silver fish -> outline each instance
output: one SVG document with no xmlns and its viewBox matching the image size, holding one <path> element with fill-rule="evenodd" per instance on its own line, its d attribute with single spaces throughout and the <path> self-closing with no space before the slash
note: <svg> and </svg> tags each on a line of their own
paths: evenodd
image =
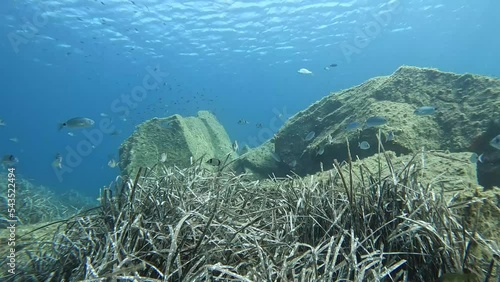
<svg viewBox="0 0 500 282">
<path fill-rule="evenodd" d="M 60 124 L 59 126 L 59 130 L 66 127 L 71 128 L 84 128 L 93 126 L 95 124 L 94 120 L 88 118 L 80 117 L 76 117 L 70 119 L 65 122 Z"/>
<path fill-rule="evenodd" d="M 235 153 L 238 153 L 239 149 L 239 145 L 236 139 L 232 144 L 232 148 Z"/>
<path fill-rule="evenodd" d="M 370 144 L 366 141 L 362 141 L 361 143 L 358 143 L 358 147 L 363 150 L 366 150 L 370 148 Z"/>
<path fill-rule="evenodd" d="M 108 166 L 112 168 L 114 168 L 118 166 L 118 162 L 113 159 L 112 159 L 108 162 Z"/>
<path fill-rule="evenodd" d="M 423 116 L 428 115 L 433 115 L 435 112 L 437 108 L 436 107 L 428 106 L 422 106 L 424 107 L 417 108 L 414 112 L 415 115 Z"/>
<path fill-rule="evenodd" d="M 350 123 L 345 127 L 346 132 L 347 131 L 351 131 L 355 130 L 359 128 L 361 124 L 359 122 L 355 121 Z"/>
<path fill-rule="evenodd" d="M 280 157 L 276 152 L 272 152 L 271 155 L 273 159 L 277 162 L 281 162 L 282 161 Z"/>
<path fill-rule="evenodd" d="M 304 141 L 308 141 L 312 140 L 315 136 L 315 133 L 316 132 L 312 131 L 308 133 L 305 138 Z"/>
<path fill-rule="evenodd" d="M 378 116 L 375 116 L 368 118 L 365 123 L 365 128 L 375 127 L 383 125 L 387 123 L 387 121 L 384 117 Z"/>
<path fill-rule="evenodd" d="M 62 161 L 63 159 L 61 154 L 59 153 L 58 153 L 55 158 L 53 162 L 52 161 L 52 166 L 56 168 L 62 169 Z"/>
<path fill-rule="evenodd" d="M 394 140 L 395 136 L 393 131 L 389 131 L 391 132 L 387 133 L 385 137 L 386 137 L 385 143 L 386 141 L 386 143 Z"/>
<path fill-rule="evenodd" d="M 478 153 L 472 153 L 469 159 L 470 162 L 472 163 L 476 163 L 478 162 L 483 163 L 484 159 L 483 158 L 483 154 L 479 155 L 476 154 Z"/>
<path fill-rule="evenodd" d="M 162 153 L 160 157 L 160 162 L 164 163 L 167 159 L 167 154 L 166 153 Z"/>
<path fill-rule="evenodd" d="M 322 146 L 319 146 L 318 151 L 317 149 L 316 155 L 321 155 L 323 154 L 325 149 L 324 145 L 320 145 Z"/>
<path fill-rule="evenodd" d="M 500 134 L 496 136 L 489 142 L 490 145 L 495 148 L 500 150 Z"/>
</svg>

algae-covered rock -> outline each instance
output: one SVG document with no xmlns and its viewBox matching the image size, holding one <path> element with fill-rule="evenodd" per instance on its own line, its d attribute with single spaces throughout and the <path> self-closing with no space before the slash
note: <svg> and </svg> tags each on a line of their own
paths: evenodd
<svg viewBox="0 0 500 282">
<path fill-rule="evenodd" d="M 165 118 L 154 118 L 145 122 L 138 126 L 134 133 L 122 144 L 119 151 L 120 157 L 120 168 L 123 175 L 133 175 L 139 167 L 150 167 L 160 162 L 163 153 L 166 155 L 165 165 L 170 166 L 175 165 L 179 167 L 186 167 L 190 165 L 191 158 L 195 160 L 203 156 L 206 159 L 217 158 L 222 160 L 226 158 L 227 154 L 232 152 L 231 142 L 226 132 L 223 127 L 212 114 L 206 111 L 199 111 L 196 117 L 183 117 L 179 115 L 175 115 Z M 235 158 L 231 154 L 230 159 Z"/>
<path fill-rule="evenodd" d="M 249 179 L 260 179 L 275 175 L 283 175 L 290 171 L 290 167 L 279 159 L 274 153 L 274 143 L 268 141 L 255 149 L 251 149 L 247 152 L 243 154 L 232 164 L 231 168 L 240 173 L 246 173 Z"/>
<path fill-rule="evenodd" d="M 285 163 L 297 163 L 295 171 L 301 175 L 320 171 L 320 162 L 327 169 L 332 167 L 333 159 L 343 160 L 347 159 L 347 139 L 352 154 L 361 158 L 371 156 L 378 152 L 376 135 L 380 129 L 384 147 L 400 155 L 418 151 L 422 148 L 429 150 L 448 150 L 453 152 L 474 151 L 479 154 L 491 152 L 495 149 L 488 146 L 488 141 L 500 131 L 500 79 L 468 74 L 462 75 L 443 72 L 433 69 L 403 66 L 390 76 L 373 78 L 358 86 L 329 95 L 297 114 L 279 131 L 275 140 L 275 150 Z M 382 116 L 388 122 L 383 126 L 347 131 L 345 126 L 354 121 L 363 123 L 371 116 Z M 435 115 L 421 116 L 415 115 L 414 110 L 422 106 L 432 106 L 437 108 Z M 366 150 L 359 148 L 358 143 L 366 140 L 371 146 Z M 310 131 L 315 131 L 315 138 L 306 142 L 306 136 Z M 385 137 L 392 131 L 395 140 L 385 142 Z M 324 153 L 320 155 L 316 153 L 320 147 L 325 147 Z"/>
</svg>

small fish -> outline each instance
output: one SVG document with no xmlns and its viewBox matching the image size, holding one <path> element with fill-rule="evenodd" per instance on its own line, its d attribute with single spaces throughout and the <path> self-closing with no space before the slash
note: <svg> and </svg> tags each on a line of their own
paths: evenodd
<svg viewBox="0 0 500 282">
<path fill-rule="evenodd" d="M 62 161 L 63 159 L 61 154 L 59 153 L 57 153 L 55 158 L 53 162 L 52 161 L 52 165 L 53 167 L 61 169 L 62 167 Z"/>
<path fill-rule="evenodd" d="M 167 159 L 167 154 L 166 153 L 162 153 L 160 157 L 160 162 L 164 163 Z"/>
<path fill-rule="evenodd" d="M 205 163 L 212 165 L 213 166 L 218 166 L 222 163 L 221 162 L 219 159 L 215 158 L 212 158 L 210 159 Z"/>
<path fill-rule="evenodd" d="M 68 135 L 73 137 L 74 135 L 74 133 L 72 132 L 68 132 Z"/>
<path fill-rule="evenodd" d="M 235 140 L 232 144 L 232 148 L 235 153 L 238 153 L 239 149 L 239 146 L 237 140 Z"/>
<path fill-rule="evenodd" d="M 282 161 L 280 157 L 276 152 L 272 152 L 271 157 L 272 155 L 272 157 L 276 162 L 280 162 Z"/>
<path fill-rule="evenodd" d="M 262 128 L 263 128 L 263 127 L 262 123 L 257 123 L 256 126 L 256 128 L 260 128 L 258 129 Z"/>
<path fill-rule="evenodd" d="M 2 159 L 2 163 L 7 166 L 12 166 L 18 163 L 19 161 L 20 160 L 13 155 L 4 155 Z"/>
<path fill-rule="evenodd" d="M 321 155 L 323 154 L 325 149 L 324 145 L 321 145 L 317 150 L 316 155 L 319 156 L 317 155 Z"/>
<path fill-rule="evenodd" d="M 324 67 L 324 70 L 328 70 L 337 66 L 337 64 L 333 63 L 334 64 L 330 64 L 329 66 Z"/>
<path fill-rule="evenodd" d="M 18 138 L 16 137 L 12 137 L 14 138 L 10 138 L 9 140 L 16 143 L 19 142 Z"/>
<path fill-rule="evenodd" d="M 113 159 L 112 159 L 108 162 L 108 166 L 112 168 L 114 168 L 118 166 L 118 162 Z"/>
<path fill-rule="evenodd" d="M 428 106 L 422 106 L 424 107 L 417 108 L 414 112 L 415 115 L 423 116 L 428 115 L 433 115 L 435 112 L 437 108 L 436 107 Z"/>
<path fill-rule="evenodd" d="M 239 125 L 245 125 L 250 123 L 246 120 L 242 119 L 241 118 L 238 122 Z"/>
<path fill-rule="evenodd" d="M 298 70 L 298 73 L 308 75 L 312 75 L 313 73 L 307 69 L 303 68 L 302 68 Z"/>
<path fill-rule="evenodd" d="M 348 131 L 352 131 L 357 129 L 362 125 L 359 122 L 355 121 L 350 123 L 346 126 L 345 130 Z"/>
<path fill-rule="evenodd" d="M 476 153 L 472 153 L 469 159 L 470 162 L 472 163 L 476 163 L 478 162 L 483 163 L 484 161 L 484 154 L 478 155 Z"/>
<path fill-rule="evenodd" d="M 114 130 L 114 131 L 110 133 L 110 135 L 115 136 L 120 135 L 122 131 L 118 129 Z"/>
<path fill-rule="evenodd" d="M 95 122 L 91 119 L 82 117 L 75 117 L 77 118 L 72 118 L 63 123 L 62 122 L 59 126 L 59 130 L 66 127 L 71 128 L 84 128 L 93 126 Z"/>
<path fill-rule="evenodd" d="M 368 128 L 375 127 L 383 125 L 387 123 L 387 121 L 384 117 L 378 116 L 374 116 L 369 118 L 368 118 L 365 123 L 365 128 Z"/>
<path fill-rule="evenodd" d="M 390 131 L 389 133 L 385 135 L 385 139 L 386 137 L 385 141 L 386 143 L 394 140 L 395 136 L 393 131 Z"/>
<path fill-rule="evenodd" d="M 6 124 L 3 119 L 0 119 L 0 126 L 5 126 Z"/>
<path fill-rule="evenodd" d="M 304 140 L 304 141 L 308 141 L 312 140 L 315 136 L 315 132 L 314 131 L 310 131 L 306 136 Z"/>
<path fill-rule="evenodd" d="M 366 141 L 362 141 L 361 143 L 358 143 L 358 147 L 363 150 L 368 150 L 370 148 L 370 144 Z"/>
<path fill-rule="evenodd" d="M 500 150 L 500 134 L 499 134 L 490 141 L 489 144 L 493 147 Z"/>
<path fill-rule="evenodd" d="M 103 117 L 107 117 L 109 116 L 105 113 L 100 113 L 100 116 Z"/>
</svg>

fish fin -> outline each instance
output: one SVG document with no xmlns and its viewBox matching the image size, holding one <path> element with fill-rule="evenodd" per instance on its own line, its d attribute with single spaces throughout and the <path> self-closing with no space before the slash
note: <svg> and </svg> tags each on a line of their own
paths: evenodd
<svg viewBox="0 0 500 282">
<path fill-rule="evenodd" d="M 483 155 L 485 154 L 482 154 L 478 156 L 477 160 L 481 163 L 485 162 L 484 161 L 484 156 Z"/>
</svg>

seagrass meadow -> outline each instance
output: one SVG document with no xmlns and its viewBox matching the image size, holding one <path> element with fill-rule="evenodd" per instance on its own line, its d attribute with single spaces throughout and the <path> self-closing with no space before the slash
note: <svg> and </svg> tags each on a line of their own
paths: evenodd
<svg viewBox="0 0 500 282">
<path fill-rule="evenodd" d="M 150 168 L 141 168 L 135 176 L 129 179 L 120 178 L 102 193 L 100 206 L 70 218 L 40 227 L 23 236 L 38 234 L 35 243 L 26 244 L 20 252 L 16 275 L 0 277 L 2 281 L 498 281 L 500 250 L 497 240 L 482 235 L 479 222 L 483 215 L 499 217 L 498 196 L 488 197 L 478 190 L 469 191 L 470 197 L 457 193 L 445 197 L 443 192 L 419 180 L 424 171 L 425 154 L 416 154 L 406 163 L 394 164 L 386 151 L 378 155 L 377 171 L 350 161 L 343 163 L 334 162 L 334 168 L 319 174 L 302 178 L 292 174 L 282 179 L 272 178 L 262 181 L 249 180 L 228 170 L 229 161 L 215 169 L 205 168 L 203 158 L 184 169 L 158 164 Z"/>
</svg>

